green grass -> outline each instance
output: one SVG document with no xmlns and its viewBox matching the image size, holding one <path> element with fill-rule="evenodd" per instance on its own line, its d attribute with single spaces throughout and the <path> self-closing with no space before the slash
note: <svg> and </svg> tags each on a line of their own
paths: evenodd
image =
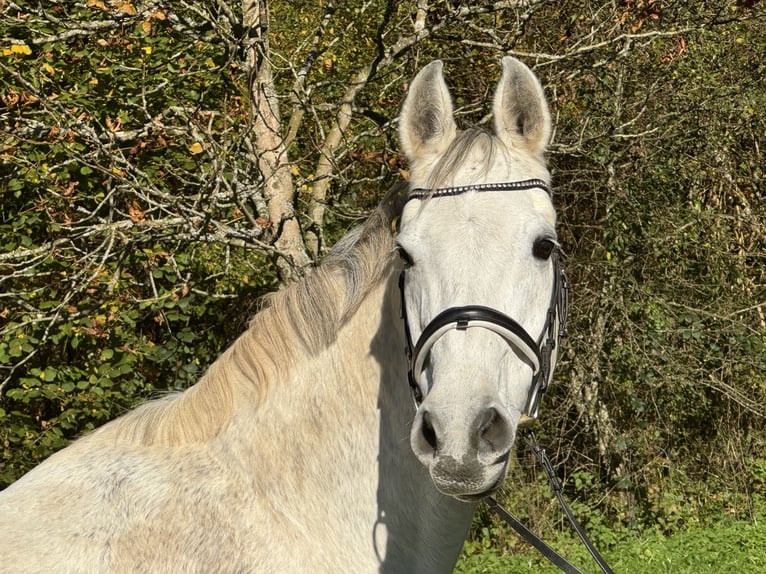
<svg viewBox="0 0 766 574">
<path fill-rule="evenodd" d="M 626 541 L 604 552 L 604 556 L 616 574 L 724 574 L 728 573 L 745 574 L 761 574 L 766 572 L 766 525 L 755 521 L 723 523 L 707 529 L 695 529 L 669 537 L 655 534 Z M 501 556 L 489 549 L 481 553 L 462 557 L 455 571 L 459 574 L 505 574 L 519 572 L 533 572 L 537 574 L 552 574 L 560 572 L 532 549 L 518 553 Z M 598 567 L 587 554 L 586 550 L 571 537 L 549 543 L 587 574 L 601 572 Z"/>
</svg>

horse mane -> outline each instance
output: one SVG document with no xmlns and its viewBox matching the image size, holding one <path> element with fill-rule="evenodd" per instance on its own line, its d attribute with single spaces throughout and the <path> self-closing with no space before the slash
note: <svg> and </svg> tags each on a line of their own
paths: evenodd
<svg viewBox="0 0 766 574">
<path fill-rule="evenodd" d="M 244 395 L 261 404 L 267 396 L 269 383 L 287 378 L 291 367 L 303 357 L 314 355 L 334 342 L 339 329 L 353 314 L 370 291 L 387 276 L 393 256 L 392 223 L 400 212 L 408 185 L 400 183 L 391 190 L 366 222 L 348 233 L 334 246 L 319 266 L 299 281 L 264 297 L 262 309 L 252 318 L 248 328 L 210 367 L 200 380 L 186 391 L 150 401 L 121 417 L 102 431 L 110 428 L 117 440 L 139 444 L 172 446 L 204 441 L 217 435 L 234 416 L 236 399 Z"/>
</svg>

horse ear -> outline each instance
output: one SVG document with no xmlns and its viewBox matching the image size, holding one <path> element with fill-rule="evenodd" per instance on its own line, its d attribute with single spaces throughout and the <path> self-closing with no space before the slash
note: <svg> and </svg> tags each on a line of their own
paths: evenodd
<svg viewBox="0 0 766 574">
<path fill-rule="evenodd" d="M 525 147 L 532 153 L 541 157 L 549 141 L 551 130 L 551 121 L 550 114 L 542 86 L 531 70 L 521 62 L 511 57 L 507 56 L 502 59 L 502 75 L 496 90 L 493 107 L 496 135 L 510 147 Z"/>
<path fill-rule="evenodd" d="M 411 83 L 400 114 L 399 129 L 401 146 L 409 161 L 417 161 L 425 157 L 438 155 L 444 152 L 456 135 L 456 127 L 453 117 L 453 109 L 450 95 L 442 73 L 443 65 L 442 61 L 436 60 L 424 67 L 416 76 Z"/>
</svg>

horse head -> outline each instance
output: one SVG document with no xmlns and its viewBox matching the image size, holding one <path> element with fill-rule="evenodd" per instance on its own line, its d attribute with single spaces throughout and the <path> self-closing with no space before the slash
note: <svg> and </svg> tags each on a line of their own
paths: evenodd
<svg viewBox="0 0 766 574">
<path fill-rule="evenodd" d="M 524 64 L 506 56 L 493 101 L 494 129 L 457 129 L 441 60 L 427 65 L 412 81 L 400 115 L 400 142 L 410 164 L 410 194 L 402 212 L 397 244 L 405 269 L 401 283 L 403 309 L 410 348 L 410 380 L 418 407 L 411 430 L 411 447 L 441 492 L 463 500 L 476 500 L 498 489 L 505 477 L 516 432 L 523 415 L 536 416 L 536 397 L 541 385 L 547 385 L 551 370 L 544 349 L 545 333 L 555 329 L 548 310 L 557 310 L 559 272 L 554 210 L 548 188 L 550 177 L 543 156 L 551 131 L 550 116 L 540 82 Z"/>
</svg>

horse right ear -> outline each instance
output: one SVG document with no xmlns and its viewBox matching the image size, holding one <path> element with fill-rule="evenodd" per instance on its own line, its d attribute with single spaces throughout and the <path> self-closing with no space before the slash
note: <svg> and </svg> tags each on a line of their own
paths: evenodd
<svg viewBox="0 0 766 574">
<path fill-rule="evenodd" d="M 502 75 L 497 87 L 493 108 L 494 112 L 496 134 L 511 148 L 524 149 L 541 158 L 548 143 L 551 132 L 551 117 L 542 87 L 538 79 L 528 67 L 514 58 L 506 56 L 502 61 Z"/>
<path fill-rule="evenodd" d="M 408 159 L 412 162 L 443 154 L 456 135 L 456 127 L 453 116 L 453 109 L 450 95 L 442 73 L 443 65 L 442 61 L 436 60 L 424 67 L 416 76 L 411 83 L 399 117 L 399 130 L 401 146 Z"/>
</svg>

